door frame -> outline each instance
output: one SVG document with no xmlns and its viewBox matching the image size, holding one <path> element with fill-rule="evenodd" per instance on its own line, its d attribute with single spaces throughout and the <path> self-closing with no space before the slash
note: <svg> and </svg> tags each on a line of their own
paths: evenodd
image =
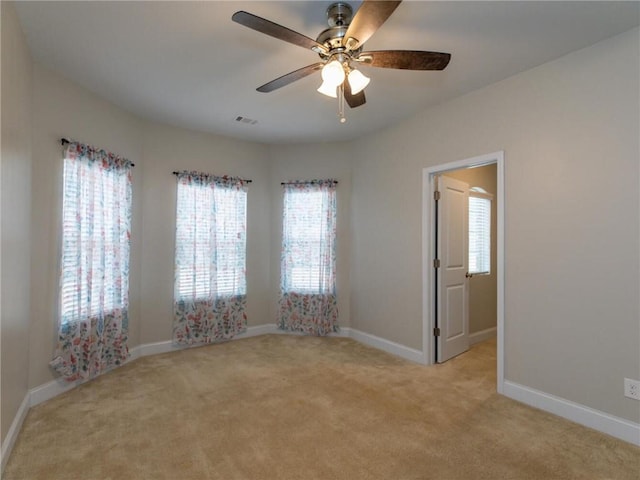
<svg viewBox="0 0 640 480">
<path fill-rule="evenodd" d="M 433 333 L 435 325 L 435 313 L 434 309 L 435 301 L 435 272 L 433 266 L 433 260 L 435 256 L 435 223 L 434 176 L 450 171 L 493 164 L 497 165 L 497 191 L 494 195 L 498 202 L 496 223 L 497 229 L 497 369 L 497 391 L 502 395 L 504 386 L 504 255 L 505 249 L 504 218 L 505 210 L 504 173 L 505 167 L 504 150 L 487 154 L 424 168 L 422 186 L 423 199 L 422 204 L 422 260 L 423 332 L 422 351 L 424 364 L 431 365 L 435 363 L 435 337 Z"/>
</svg>

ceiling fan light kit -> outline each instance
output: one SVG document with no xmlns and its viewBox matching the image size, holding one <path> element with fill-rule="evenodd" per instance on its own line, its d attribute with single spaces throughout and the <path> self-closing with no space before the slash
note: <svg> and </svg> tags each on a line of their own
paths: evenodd
<svg viewBox="0 0 640 480">
<path fill-rule="evenodd" d="M 390 50 L 362 52 L 363 45 L 391 15 L 402 1 L 391 1 L 364 0 L 354 17 L 351 5 L 343 2 L 332 3 L 326 11 L 329 28 L 319 34 L 316 40 L 265 19 L 244 11 L 239 11 L 233 14 L 232 21 L 252 29 L 279 39 L 311 50 L 320 56 L 321 61 L 286 74 L 257 88 L 259 92 L 270 92 L 307 76 L 321 69 L 322 83 L 317 91 L 327 96 L 338 99 L 338 114 L 341 124 L 346 121 L 344 114 L 344 101 L 353 109 L 366 103 L 364 89 L 371 80 L 354 67 L 358 64 L 373 67 L 412 70 L 442 70 L 448 65 L 451 55 L 447 53 L 420 51 Z"/>
<path fill-rule="evenodd" d="M 321 75 L 323 83 L 336 87 L 344 82 L 345 76 L 344 68 L 342 64 L 337 60 L 333 60 L 324 65 L 322 69 Z"/>
<path fill-rule="evenodd" d="M 348 81 L 350 85 L 352 94 L 356 94 L 364 90 L 364 89 L 370 82 L 370 78 L 367 77 L 358 70 L 353 69 L 348 76 Z"/>
<path fill-rule="evenodd" d="M 317 90 L 320 93 L 329 97 L 336 98 L 337 98 L 337 85 L 333 84 L 331 84 L 325 81 L 321 85 Z"/>
</svg>

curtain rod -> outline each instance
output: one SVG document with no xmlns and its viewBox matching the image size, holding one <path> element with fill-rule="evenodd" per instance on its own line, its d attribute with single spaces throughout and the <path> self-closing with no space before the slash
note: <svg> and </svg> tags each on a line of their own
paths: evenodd
<svg viewBox="0 0 640 480">
<path fill-rule="evenodd" d="M 71 143 L 71 141 L 64 137 L 60 139 L 61 146 L 62 145 L 63 145 Z M 135 164 L 131 162 L 131 167 L 134 167 L 135 165 Z"/>
<path fill-rule="evenodd" d="M 317 182 L 311 181 L 310 182 L 304 181 L 294 181 L 290 182 L 281 182 L 281 185 L 303 185 L 308 184 L 321 183 L 316 181 Z M 336 180 L 331 180 L 330 182 L 334 184 L 337 184 L 340 183 Z"/>
<path fill-rule="evenodd" d="M 242 181 L 248 183 L 252 183 L 252 180 L 250 179 L 239 179 Z M 175 171 L 173 171 L 172 174 L 177 175 L 181 172 Z"/>
</svg>

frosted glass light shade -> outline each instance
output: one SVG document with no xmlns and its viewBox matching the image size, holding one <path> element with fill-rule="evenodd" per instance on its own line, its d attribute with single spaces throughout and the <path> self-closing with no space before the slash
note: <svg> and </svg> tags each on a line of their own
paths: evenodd
<svg viewBox="0 0 640 480">
<path fill-rule="evenodd" d="M 317 89 L 318 92 L 330 97 L 335 98 L 337 98 L 337 92 L 336 94 L 337 87 L 338 86 L 331 84 L 326 81 L 323 81 L 322 85 Z"/>
<path fill-rule="evenodd" d="M 336 87 L 344 82 L 345 76 L 344 69 L 341 63 L 337 60 L 333 60 L 325 65 L 322 69 L 321 75 L 324 82 L 328 84 Z"/>
<path fill-rule="evenodd" d="M 358 70 L 352 70 L 348 77 L 348 81 L 351 88 L 351 93 L 354 95 L 358 93 L 364 89 L 369 83 L 370 79 L 363 74 Z"/>
</svg>

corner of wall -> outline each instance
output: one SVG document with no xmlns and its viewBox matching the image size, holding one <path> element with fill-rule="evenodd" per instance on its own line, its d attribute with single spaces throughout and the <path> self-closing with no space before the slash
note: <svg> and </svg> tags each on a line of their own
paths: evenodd
<svg viewBox="0 0 640 480">
<path fill-rule="evenodd" d="M 1 230 L 2 270 L 1 288 L 2 330 L 1 415 L 0 438 L 3 454 L 10 448 L 10 434 L 15 425 L 13 419 L 21 418 L 22 407 L 28 387 L 28 347 L 31 316 L 29 296 L 30 285 L 31 195 L 32 144 L 32 103 L 33 63 L 13 1 L 0 2 L 1 14 L 1 90 L 2 102 L 0 142 L 2 163 L 0 167 L 2 224 Z"/>
</svg>

